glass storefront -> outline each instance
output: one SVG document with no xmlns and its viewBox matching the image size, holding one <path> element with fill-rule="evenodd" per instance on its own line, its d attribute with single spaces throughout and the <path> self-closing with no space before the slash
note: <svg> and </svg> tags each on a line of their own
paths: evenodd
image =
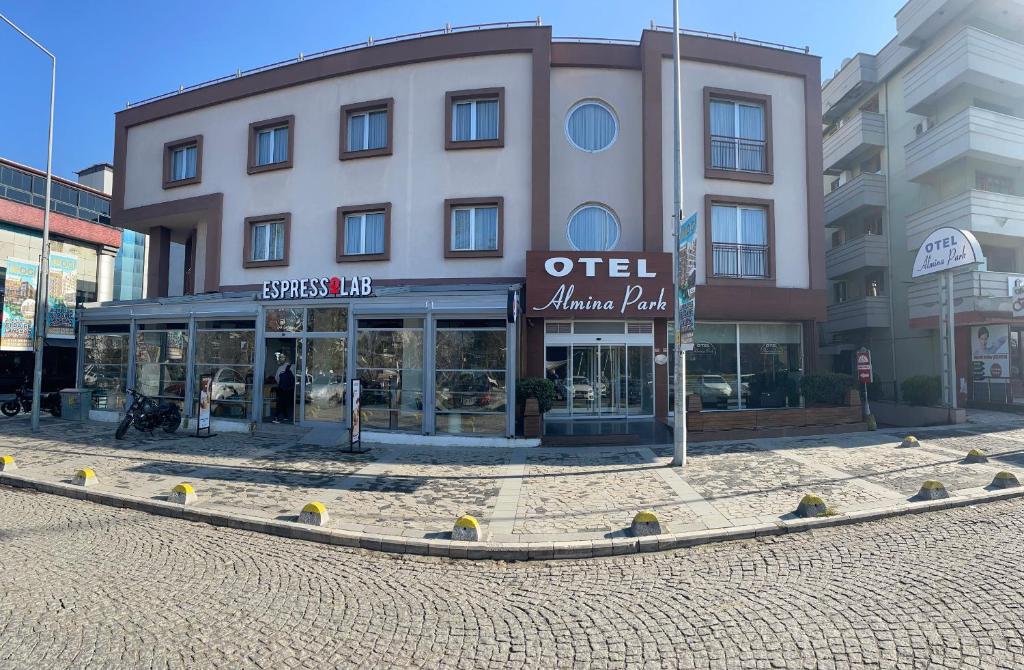
<svg viewBox="0 0 1024 670">
<path fill-rule="evenodd" d="M 585 418 L 625 416 L 650 416 L 654 414 L 653 325 L 649 322 L 624 322 L 578 321 L 573 323 L 548 321 L 545 325 L 545 376 L 555 384 L 554 414 Z"/>
<path fill-rule="evenodd" d="M 803 374 L 802 341 L 802 328 L 800 324 L 745 323 L 723 323 L 697 322 L 695 330 L 695 345 L 693 351 L 687 353 L 687 393 L 699 395 L 705 410 L 748 409 L 762 409 L 801 406 L 799 382 Z M 669 325 L 669 410 L 674 409 L 674 380 L 675 358 L 674 333 Z"/>
<path fill-rule="evenodd" d="M 92 389 L 92 409 L 119 411 L 124 402 L 128 376 L 130 340 L 130 326 L 125 325 L 89 326 L 84 337 L 84 363 L 82 373 L 82 387 Z"/>
<path fill-rule="evenodd" d="M 139 325 L 136 337 L 135 360 L 135 389 L 141 394 L 159 399 L 164 402 L 175 403 L 183 410 L 186 386 L 188 342 L 188 323 L 147 323 Z"/>
<path fill-rule="evenodd" d="M 255 321 L 241 320 L 237 321 L 201 321 L 196 324 L 195 359 L 193 381 L 193 404 L 197 403 L 200 396 L 199 387 L 201 377 L 208 374 L 211 378 L 211 417 L 246 420 L 250 415 L 254 382 L 253 366 L 255 346 Z"/>
<path fill-rule="evenodd" d="M 436 328 L 435 392 L 436 430 L 445 433 L 504 434 L 506 430 L 507 390 L 506 370 L 507 350 L 505 321 L 501 320 L 438 320 Z"/>
<path fill-rule="evenodd" d="M 424 393 L 423 382 L 423 318 L 381 318 L 377 319 L 359 319 L 357 326 L 357 354 L 356 373 L 361 383 L 361 419 L 364 429 L 378 429 L 420 432 L 423 428 Z"/>
</svg>

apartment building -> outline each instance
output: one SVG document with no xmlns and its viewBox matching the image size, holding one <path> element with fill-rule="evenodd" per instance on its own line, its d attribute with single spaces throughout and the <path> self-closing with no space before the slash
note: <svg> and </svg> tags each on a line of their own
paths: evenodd
<svg viewBox="0 0 1024 670">
<path fill-rule="evenodd" d="M 551 28 L 532 23 L 446 30 L 343 49 L 209 83 L 130 106 L 116 116 L 113 220 L 150 238 L 147 299 L 124 305 L 89 306 L 80 345 L 86 358 L 107 365 L 102 383 L 90 378 L 96 412 L 117 410 L 127 386 L 178 403 L 193 414 L 200 377 L 211 376 L 214 420 L 227 429 L 272 422 L 344 427 L 349 420 L 348 380 L 361 380 L 362 430 L 505 438 L 515 434 L 514 380 L 523 375 L 550 378 L 558 391 L 552 419 L 666 419 L 670 408 L 672 289 L 672 34 L 661 29 L 645 30 L 637 42 L 552 38 Z M 697 348 L 690 356 L 691 387 L 710 407 L 739 411 L 792 405 L 793 380 L 815 365 L 817 325 L 825 313 L 820 138 L 820 64 L 807 50 L 713 36 L 683 36 L 685 208 L 700 214 L 704 233 L 698 248 Z M 281 387 L 282 372 L 295 371 L 296 392 Z M 176 243 L 186 251 L 178 261 L 170 251 Z"/>
<path fill-rule="evenodd" d="M 852 351 L 864 345 L 871 350 L 880 392 L 892 397 L 899 382 L 913 375 L 940 373 L 942 342 L 939 336 L 940 295 L 937 277 L 910 279 L 914 256 L 928 233 L 949 225 L 972 232 L 980 241 L 988 265 L 955 276 L 957 387 L 960 401 L 1010 403 L 1024 395 L 1024 367 L 1020 360 L 1019 309 L 1014 310 L 1013 285 L 1024 269 L 1024 74 L 1024 2 L 991 0 L 909 0 L 896 15 L 897 35 L 876 54 L 859 53 L 847 61 L 822 88 L 822 114 L 824 123 L 825 221 L 831 237 L 826 259 L 831 298 L 821 351 L 826 364 L 850 372 Z M 989 345 L 975 346 L 983 329 Z"/>
</svg>

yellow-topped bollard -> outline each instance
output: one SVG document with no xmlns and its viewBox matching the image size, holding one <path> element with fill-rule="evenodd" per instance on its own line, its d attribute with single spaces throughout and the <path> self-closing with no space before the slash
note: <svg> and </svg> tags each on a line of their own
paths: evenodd
<svg viewBox="0 0 1024 670">
<path fill-rule="evenodd" d="M 639 536 L 658 535 L 664 532 L 657 516 L 653 511 L 648 510 L 644 510 L 637 513 L 633 518 L 631 523 L 630 530 L 633 536 Z"/>
<path fill-rule="evenodd" d="M 91 468 L 84 468 L 77 471 L 74 476 L 73 483 L 80 486 L 86 487 L 95 486 L 98 482 L 95 473 Z"/>
<path fill-rule="evenodd" d="M 0 456 L 0 472 L 7 472 L 12 471 L 17 469 L 17 466 L 14 457 L 10 455 Z"/>
<path fill-rule="evenodd" d="M 796 515 L 803 518 L 807 518 L 825 516 L 829 514 L 827 506 L 823 499 L 819 496 L 814 494 L 805 494 L 799 503 L 796 511 Z"/>
<path fill-rule="evenodd" d="M 479 523 L 475 517 L 467 514 L 460 517 L 455 521 L 452 532 L 452 539 L 459 541 L 480 541 L 480 528 Z"/>
<path fill-rule="evenodd" d="M 902 448 L 911 448 L 919 446 L 919 442 L 917 438 L 912 435 L 907 435 L 903 440 L 899 446 Z"/>
<path fill-rule="evenodd" d="M 195 503 L 198 498 L 193 488 L 189 483 L 178 483 L 172 490 L 168 497 L 168 502 L 185 505 Z"/>
<path fill-rule="evenodd" d="M 318 526 L 323 526 L 327 524 L 329 516 L 325 504 L 315 501 L 306 504 L 302 509 L 298 518 L 299 523 Z"/>
</svg>

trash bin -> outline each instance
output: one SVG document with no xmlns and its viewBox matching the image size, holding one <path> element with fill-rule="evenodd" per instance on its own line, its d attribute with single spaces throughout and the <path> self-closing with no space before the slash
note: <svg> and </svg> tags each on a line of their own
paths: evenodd
<svg viewBox="0 0 1024 670">
<path fill-rule="evenodd" d="M 80 421 L 84 421 L 88 419 L 91 402 L 92 390 L 80 388 L 69 388 L 60 390 L 61 398 L 61 418 L 69 420 Z"/>
</svg>

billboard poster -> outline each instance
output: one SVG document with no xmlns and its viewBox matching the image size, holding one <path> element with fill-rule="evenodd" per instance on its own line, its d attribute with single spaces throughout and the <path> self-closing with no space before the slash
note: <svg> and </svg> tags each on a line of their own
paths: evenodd
<svg viewBox="0 0 1024 670">
<path fill-rule="evenodd" d="M 49 270 L 47 323 L 46 336 L 52 338 L 75 339 L 75 330 L 77 283 L 77 271 L 78 257 L 71 255 L 51 252 Z"/>
<path fill-rule="evenodd" d="M 679 322 L 676 340 L 678 351 L 690 351 L 694 349 L 695 304 L 697 261 L 697 214 L 693 213 L 680 223 L 678 234 L 678 259 L 677 296 L 679 316 Z"/>
<path fill-rule="evenodd" d="M 35 296 L 39 264 L 8 257 L 5 284 L 2 327 L 0 325 L 0 350 L 11 351 L 31 351 L 34 331 L 35 307 Z"/>
<path fill-rule="evenodd" d="M 1002 325 L 975 326 L 971 328 L 972 376 L 975 381 L 989 380 L 1003 380 L 1009 378 L 1009 325 Z"/>
</svg>

